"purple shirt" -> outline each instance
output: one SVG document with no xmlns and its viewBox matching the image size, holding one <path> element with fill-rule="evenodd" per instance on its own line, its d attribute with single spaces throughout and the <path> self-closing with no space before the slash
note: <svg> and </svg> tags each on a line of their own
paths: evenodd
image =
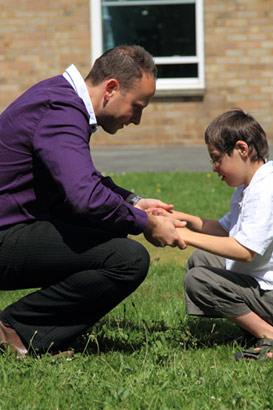
<svg viewBox="0 0 273 410">
<path fill-rule="evenodd" d="M 147 214 L 124 201 L 131 192 L 115 185 L 111 178 L 102 176 L 96 169 L 92 161 L 89 144 L 90 136 L 89 116 L 83 101 L 63 76 L 60 75 L 36 84 L 17 99 L 0 115 L 0 226 L 4 227 L 22 222 L 28 222 L 50 218 L 51 211 L 63 204 L 75 214 L 86 219 L 91 226 L 114 232 L 120 232 L 138 234 L 147 227 Z"/>
</svg>

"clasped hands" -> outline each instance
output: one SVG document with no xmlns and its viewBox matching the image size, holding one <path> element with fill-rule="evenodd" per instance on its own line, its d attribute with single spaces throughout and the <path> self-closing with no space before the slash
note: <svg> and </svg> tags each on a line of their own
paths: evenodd
<svg viewBox="0 0 273 410">
<path fill-rule="evenodd" d="M 159 247 L 163 247 L 168 246 L 175 247 L 177 246 L 181 249 L 185 249 L 187 246 L 185 242 L 182 238 L 177 228 L 183 228 L 186 226 L 186 222 L 175 218 L 173 211 L 173 205 L 167 204 L 161 201 L 156 199 L 152 199 L 142 198 L 137 203 L 135 207 L 145 211 L 148 215 L 148 224 L 146 230 L 144 231 L 144 235 L 147 240 L 155 246 Z"/>
</svg>

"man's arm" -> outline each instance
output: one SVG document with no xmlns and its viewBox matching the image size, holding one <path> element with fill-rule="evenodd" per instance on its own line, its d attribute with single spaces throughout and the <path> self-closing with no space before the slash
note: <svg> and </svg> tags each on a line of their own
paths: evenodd
<svg viewBox="0 0 273 410">
<path fill-rule="evenodd" d="M 104 178 L 95 167 L 90 154 L 88 124 L 82 110 L 68 104 L 58 104 L 53 101 L 45 111 L 33 138 L 33 149 L 35 154 L 47 168 L 52 178 L 56 183 L 56 187 L 64 199 L 66 205 L 75 214 L 88 220 L 94 227 L 120 233 L 138 235 L 146 229 L 148 221 L 147 213 L 132 206 L 124 200 L 131 193 L 118 187 L 108 178 Z"/>
<path fill-rule="evenodd" d="M 86 114 L 82 107 L 82 102 L 76 101 L 70 104 L 70 100 L 65 104 L 61 104 L 53 99 L 53 94 L 50 104 L 45 110 L 36 130 L 33 140 L 33 147 L 35 154 L 47 168 L 56 184 L 67 206 L 71 209 L 73 213 L 89 220 L 92 226 L 110 231 L 137 235 L 144 231 L 148 239 L 157 246 L 174 245 L 185 246 L 175 230 L 175 226 L 185 226 L 180 222 L 166 221 L 160 223 L 157 219 L 151 224 L 145 211 L 144 211 L 146 200 L 141 202 L 139 207 L 135 207 L 126 202 L 127 195 L 131 193 L 115 185 L 110 178 L 104 178 L 96 169 L 90 156 L 89 137 L 89 129 Z M 173 208 L 165 204 L 167 209 Z M 165 205 L 159 201 L 163 208 Z"/>
</svg>

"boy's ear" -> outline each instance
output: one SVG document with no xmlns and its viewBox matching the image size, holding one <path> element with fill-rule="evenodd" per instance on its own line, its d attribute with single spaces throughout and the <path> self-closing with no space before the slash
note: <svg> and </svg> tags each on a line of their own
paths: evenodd
<svg viewBox="0 0 273 410">
<path fill-rule="evenodd" d="M 249 153 L 249 148 L 248 144 L 244 141 L 240 140 L 238 140 L 235 145 L 236 148 L 238 149 L 241 156 L 241 157 L 245 158 L 248 157 Z"/>
</svg>

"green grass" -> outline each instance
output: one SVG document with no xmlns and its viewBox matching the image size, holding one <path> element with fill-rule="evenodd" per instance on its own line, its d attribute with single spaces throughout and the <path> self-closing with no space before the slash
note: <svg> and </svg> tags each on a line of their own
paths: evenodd
<svg viewBox="0 0 273 410">
<path fill-rule="evenodd" d="M 136 239 L 146 244 L 151 256 L 151 267 L 147 278 L 137 291 L 94 326 L 89 333 L 75 341 L 76 354 L 74 360 L 56 359 L 46 355 L 37 359 L 32 358 L 22 361 L 5 354 L 0 357 L 0 409 L 37 409 L 41 410 L 74 409 L 212 409 L 269 409 L 273 408 L 272 385 L 272 362 L 235 362 L 231 355 L 240 348 L 233 341 L 241 331 L 225 320 L 202 319 L 186 316 L 183 295 L 183 281 L 186 261 L 192 249 L 184 251 L 170 248 L 159 249 L 148 245 L 140 234 Z M 211 218 L 218 218 L 228 211 L 231 191 L 213 175 L 193 173 L 177 173 L 152 173 L 117 175 L 113 176 L 116 183 L 149 197 L 156 197 L 174 204 L 177 209 Z M 1 307 L 6 306 L 27 291 L 1 292 Z"/>
</svg>

